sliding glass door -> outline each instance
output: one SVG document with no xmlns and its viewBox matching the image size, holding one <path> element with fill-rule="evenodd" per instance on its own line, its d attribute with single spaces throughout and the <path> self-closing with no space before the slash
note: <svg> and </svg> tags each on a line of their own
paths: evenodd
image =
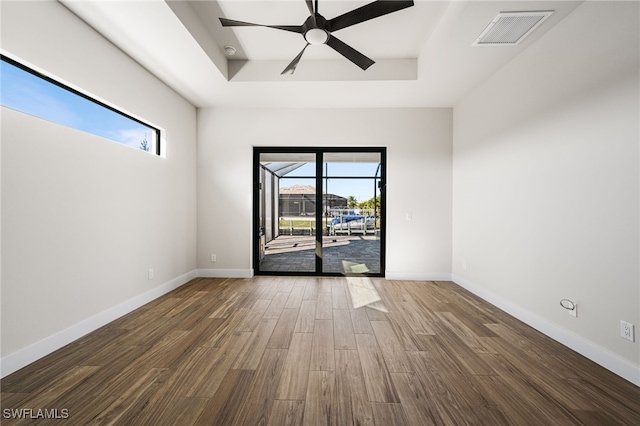
<svg viewBox="0 0 640 426">
<path fill-rule="evenodd" d="M 384 188 L 386 152 L 384 148 L 294 148 L 254 148 L 254 269 L 256 274 L 301 275 L 384 275 Z"/>
</svg>

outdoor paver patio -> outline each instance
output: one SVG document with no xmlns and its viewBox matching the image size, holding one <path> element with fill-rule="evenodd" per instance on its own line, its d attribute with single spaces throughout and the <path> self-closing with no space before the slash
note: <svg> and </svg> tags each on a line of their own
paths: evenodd
<svg viewBox="0 0 640 426">
<path fill-rule="evenodd" d="M 323 236 L 324 245 L 323 250 L 323 272 L 336 273 L 345 273 L 343 261 L 366 265 L 370 273 L 380 273 L 380 241 L 378 236 L 372 236 L 354 235 L 350 236 Z M 260 272 L 315 272 L 315 236 L 293 236 L 280 236 L 266 244 L 265 256 L 260 263 Z"/>
</svg>

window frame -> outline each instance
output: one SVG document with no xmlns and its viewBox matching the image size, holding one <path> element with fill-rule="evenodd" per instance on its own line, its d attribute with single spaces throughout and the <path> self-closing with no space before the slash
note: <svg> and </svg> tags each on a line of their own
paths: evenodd
<svg viewBox="0 0 640 426">
<path fill-rule="evenodd" d="M 4 54 L 0 53 L 0 60 L 16 67 L 32 75 L 93 103 L 112 112 L 138 123 L 155 131 L 155 152 L 149 151 L 145 151 L 161 157 L 161 145 L 162 137 L 160 129 L 150 124 L 101 101 L 89 95 L 71 87 L 20 62 Z M 113 142 L 122 145 L 120 142 L 106 138 Z M 96 135 L 100 137 L 104 136 Z M 84 131 L 79 129 L 76 130 Z"/>
<path fill-rule="evenodd" d="M 372 177 L 344 177 L 348 179 L 377 179 L 380 183 L 380 262 L 380 272 L 363 274 L 370 277 L 384 277 L 386 272 L 386 232 L 387 222 L 386 218 L 387 212 L 386 208 L 387 156 L 387 146 L 271 146 L 253 145 L 253 154 L 252 235 L 252 267 L 255 275 L 272 275 L 327 276 L 345 276 L 341 273 L 324 271 L 323 256 L 323 237 L 322 232 L 316 232 L 315 239 L 316 244 L 315 263 L 315 271 L 265 271 L 260 269 L 261 206 L 260 202 L 261 188 L 260 172 L 262 169 L 261 154 L 315 154 L 315 175 L 308 177 L 316 180 L 316 188 L 322 188 L 324 179 L 323 168 L 325 153 L 380 153 L 380 164 L 379 175 Z M 316 190 L 315 199 L 315 205 L 323 206 L 323 191 Z M 320 214 L 316 213 L 316 219 L 320 218 Z M 296 176 L 295 178 L 304 179 L 304 177 Z"/>
</svg>

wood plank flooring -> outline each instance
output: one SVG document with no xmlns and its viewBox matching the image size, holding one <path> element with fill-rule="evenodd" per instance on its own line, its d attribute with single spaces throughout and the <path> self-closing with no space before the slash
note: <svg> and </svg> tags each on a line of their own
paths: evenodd
<svg viewBox="0 0 640 426">
<path fill-rule="evenodd" d="M 349 278 L 287 277 L 256 277 L 249 279 L 197 279 L 1 380 L 2 424 L 141 425 L 492 425 L 640 425 L 640 389 L 548 338 L 450 282 L 423 282 L 380 280 L 349 282 Z M 65 421 L 52 419 L 10 419 L 11 412 L 37 416 L 39 409 L 68 417 Z M 357 288 L 365 289 L 371 305 L 354 308 Z"/>
</svg>

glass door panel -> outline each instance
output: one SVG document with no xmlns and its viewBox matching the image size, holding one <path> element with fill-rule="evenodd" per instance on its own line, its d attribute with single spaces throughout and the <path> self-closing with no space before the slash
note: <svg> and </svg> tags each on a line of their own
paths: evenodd
<svg viewBox="0 0 640 426">
<path fill-rule="evenodd" d="M 382 273 L 381 251 L 381 183 L 381 154 L 377 152 L 356 153 L 352 152 L 326 152 L 323 157 L 323 213 L 326 224 L 323 228 L 322 248 L 324 273 L 350 275 L 378 275 Z"/>
<path fill-rule="evenodd" d="M 259 258 L 258 271 L 274 273 L 316 273 L 316 237 L 317 229 L 316 218 L 317 214 L 316 199 L 316 155 L 312 153 L 260 153 L 260 163 L 259 204 L 261 211 L 259 217 Z"/>
</svg>

